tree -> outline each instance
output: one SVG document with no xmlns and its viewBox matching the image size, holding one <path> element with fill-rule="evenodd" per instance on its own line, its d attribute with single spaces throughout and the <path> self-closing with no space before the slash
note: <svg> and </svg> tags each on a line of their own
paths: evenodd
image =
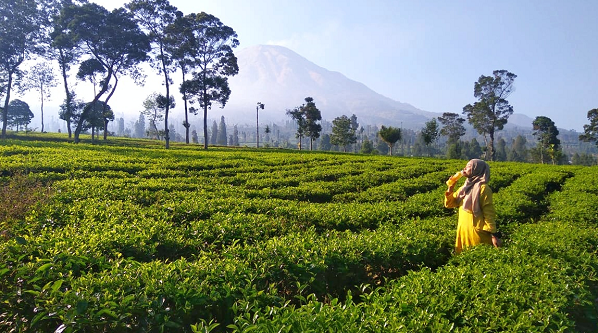
<svg viewBox="0 0 598 333">
<path fill-rule="evenodd" d="M 305 100 L 306 104 L 301 107 L 301 111 L 304 115 L 305 123 L 305 136 L 310 138 L 310 150 L 313 150 L 313 141 L 318 138 L 319 138 L 322 127 L 320 123 L 319 123 L 322 119 L 320 110 L 316 106 L 314 101 L 312 97 L 306 97 Z"/>
<path fill-rule="evenodd" d="M 165 37 L 164 41 L 171 53 L 171 57 L 173 61 L 181 71 L 183 83 L 187 81 L 186 77 L 193 65 L 193 46 L 195 41 L 195 37 L 193 33 L 193 23 L 192 16 L 182 16 L 177 13 L 177 17 L 173 23 L 165 27 Z M 185 120 L 183 124 L 186 130 L 186 143 L 189 144 L 189 130 L 190 126 L 189 119 L 189 113 L 196 115 L 198 110 L 192 107 L 190 109 L 189 104 L 194 101 L 189 99 L 187 91 L 185 91 L 186 86 L 182 83 L 179 88 L 184 104 Z"/>
<path fill-rule="evenodd" d="M 448 137 L 448 144 L 457 144 L 462 136 L 466 133 L 465 126 L 464 128 L 463 124 L 466 120 L 455 113 L 445 112 L 442 116 L 438 117 L 438 121 L 444 126 L 440 130 L 440 135 Z"/>
<path fill-rule="evenodd" d="M 287 109 L 286 114 L 292 118 L 296 123 L 297 125 L 296 138 L 298 138 L 299 142 L 299 150 L 302 150 L 302 139 L 305 134 L 306 130 L 306 122 L 305 115 L 302 111 L 301 107 L 297 107 L 291 110 Z"/>
<path fill-rule="evenodd" d="M 0 8 L 0 72 L 6 78 L 6 82 L 2 84 L 4 86 L 2 90 L 5 98 L 2 116 L 2 138 L 6 139 L 6 130 L 8 123 L 8 110 L 13 86 L 18 83 L 23 74 L 20 68 L 24 61 L 29 59 L 31 55 L 41 52 L 39 41 L 41 35 L 40 22 L 40 15 L 37 4 L 35 0 L 2 0 Z"/>
<path fill-rule="evenodd" d="M 469 142 L 465 142 L 461 151 L 462 157 L 462 158 L 467 160 L 480 158 L 482 156 L 483 152 L 482 148 L 476 138 L 474 138 Z"/>
<path fill-rule="evenodd" d="M 343 116 L 337 117 L 333 120 L 332 133 L 330 139 L 331 144 L 344 147 L 342 148 L 345 153 L 347 146 L 356 143 L 357 140 L 355 131 L 351 128 L 351 122 L 350 118 L 345 115 L 341 115 Z"/>
<path fill-rule="evenodd" d="M 81 6 L 69 7 L 72 18 L 67 27 L 76 37 L 77 42 L 81 44 L 90 56 L 102 65 L 106 72 L 100 81 L 100 90 L 95 95 L 91 105 L 96 104 L 104 94 L 108 93 L 102 105 L 106 106 L 117 88 L 119 75 L 127 74 L 138 82 L 140 75 L 138 64 L 147 59 L 147 54 L 150 50 L 150 43 L 148 37 L 143 33 L 130 13 L 126 12 L 122 7 L 109 12 L 105 8 L 93 3 L 86 3 Z M 74 135 L 75 144 L 79 142 L 79 135 L 83 128 L 83 120 L 93 108 L 85 108 L 77 124 Z"/>
<path fill-rule="evenodd" d="M 239 140 L 239 134 L 238 129 L 236 124 L 233 129 L 233 133 L 232 137 L 233 139 L 231 143 L 234 146 L 238 146 L 240 145 Z"/>
<path fill-rule="evenodd" d="M 374 154 L 376 151 L 372 142 L 367 138 L 365 138 L 362 143 L 360 153 L 365 154 Z"/>
<path fill-rule="evenodd" d="M 27 128 L 34 116 L 27 103 L 18 99 L 10 101 L 7 112 L 7 122 L 8 126 L 12 127 L 16 127 L 16 131 L 18 132 L 21 126 Z"/>
<path fill-rule="evenodd" d="M 430 145 L 438 139 L 439 131 L 438 127 L 438 123 L 435 118 L 431 118 L 433 119 L 425 123 L 425 127 L 422 130 L 420 134 L 424 144 L 428 148 L 428 152 L 429 156 L 432 156 L 431 149 Z"/>
<path fill-rule="evenodd" d="M 486 76 L 482 75 L 474 85 L 474 96 L 479 100 L 472 105 L 470 103 L 463 108 L 463 114 L 465 114 L 470 124 L 477 130 L 479 134 L 483 135 L 485 140 L 487 149 L 486 154 L 486 158 L 490 160 L 494 160 L 494 138 L 496 130 L 502 130 L 507 122 L 509 117 L 513 112 L 513 107 L 508 104 L 507 97 L 514 91 L 514 87 L 513 83 L 516 75 L 505 70 L 495 70 L 492 76 Z"/>
<path fill-rule="evenodd" d="M 104 67 L 101 62 L 94 58 L 92 58 L 84 61 L 79 64 L 79 68 L 76 76 L 79 80 L 88 81 L 92 84 L 93 88 L 93 96 L 96 96 L 97 92 L 97 87 L 106 71 Z"/>
<path fill-rule="evenodd" d="M 158 130 L 157 125 L 160 122 L 164 119 L 164 108 L 159 107 L 158 99 L 160 95 L 158 93 L 154 92 L 147 97 L 142 104 L 144 109 L 140 112 L 150 121 L 150 126 L 153 127 L 151 132 L 155 135 L 157 140 L 161 140 L 161 134 L 165 132 Z"/>
<path fill-rule="evenodd" d="M 528 158 L 528 150 L 526 147 L 527 142 L 526 138 L 519 134 L 513 141 L 512 145 L 507 158 L 510 161 L 522 162 L 526 162 Z"/>
<path fill-rule="evenodd" d="M 392 126 L 386 127 L 382 125 L 378 133 L 378 134 L 382 141 L 384 141 L 387 145 L 389 149 L 389 155 L 392 155 L 392 147 L 395 143 L 401 139 L 401 129 L 393 127 Z"/>
<path fill-rule="evenodd" d="M 213 121 L 211 134 L 210 139 L 210 144 L 214 145 L 217 144 L 218 136 L 218 125 L 216 121 Z"/>
<path fill-rule="evenodd" d="M 81 55 L 81 50 L 78 44 L 77 39 L 73 34 L 69 33 L 68 28 L 69 23 L 72 18 L 69 14 L 73 11 L 67 8 L 76 6 L 73 1 L 67 0 L 59 1 L 54 2 L 56 6 L 50 7 L 49 19 L 52 21 L 51 26 L 52 30 L 50 34 L 51 41 L 51 45 L 57 52 L 51 53 L 58 62 L 65 92 L 64 108 L 60 114 L 60 119 L 66 120 L 69 139 L 72 137 L 71 121 L 75 111 L 71 108 L 77 103 L 74 103 L 75 95 L 69 85 L 69 72 L 73 64 L 77 62 Z"/>
<path fill-rule="evenodd" d="M 104 140 L 107 136 L 107 126 L 108 122 L 114 120 L 114 114 L 111 107 L 102 101 L 96 101 L 85 104 L 81 117 L 85 116 L 82 121 L 83 129 L 92 129 L 92 141 L 94 137 L 94 133 L 96 128 L 103 128 L 104 132 Z"/>
<path fill-rule="evenodd" d="M 175 71 L 174 63 L 172 54 L 174 49 L 173 45 L 168 42 L 168 36 L 167 27 L 174 23 L 177 16 L 177 8 L 173 6 L 166 0 L 133 0 L 125 6 L 134 14 L 136 19 L 146 31 L 149 38 L 154 47 L 152 51 L 151 64 L 158 72 L 164 76 L 165 96 L 166 101 L 171 101 L 170 86 L 172 82 L 169 74 Z M 168 150 L 170 141 L 168 120 L 170 107 L 174 107 L 174 103 L 164 103 L 165 146 Z M 187 144 L 188 142 L 188 132 L 187 134 Z"/>
<path fill-rule="evenodd" d="M 204 150 L 208 148 L 207 113 L 213 102 L 218 102 L 224 107 L 230 96 L 231 92 L 227 77 L 237 75 L 239 70 L 236 57 L 232 50 L 239 45 L 236 32 L 231 28 L 225 25 L 216 17 L 203 12 L 199 14 L 193 14 L 186 16 L 192 37 L 190 35 L 189 55 L 192 59 L 192 65 L 194 70 L 193 79 L 183 82 L 181 89 L 189 99 L 195 99 L 203 110 L 204 126 Z"/>
<path fill-rule="evenodd" d="M 496 149 L 495 157 L 496 161 L 506 161 L 507 159 L 507 155 L 506 142 L 503 137 L 499 138 L 497 142 Z"/>
<path fill-rule="evenodd" d="M 218 129 L 217 142 L 215 142 L 219 145 L 226 146 L 228 145 L 227 139 L 228 140 L 227 136 L 227 132 L 225 118 L 224 116 L 221 116 L 221 121 L 220 121 Z"/>
<path fill-rule="evenodd" d="M 145 127 L 145 118 L 143 114 L 141 112 L 137 121 L 136 121 L 134 125 L 135 135 L 136 138 L 143 138 L 146 136 Z"/>
<path fill-rule="evenodd" d="M 598 147 L 598 108 L 587 111 L 587 117 L 590 123 L 583 126 L 584 130 L 583 134 L 579 135 L 579 140 L 586 142 L 595 142 Z"/>
<path fill-rule="evenodd" d="M 39 93 L 40 97 L 41 107 L 40 106 L 41 114 L 41 131 L 44 132 L 44 101 L 51 98 L 50 89 L 57 86 L 57 81 L 54 74 L 53 69 L 47 63 L 43 62 L 37 64 L 32 67 L 28 75 L 26 84 L 26 88 L 35 90 Z"/>
<path fill-rule="evenodd" d="M 359 127 L 359 123 L 357 121 L 357 117 L 355 114 L 351 114 L 353 115 L 350 117 L 351 124 L 351 128 L 353 132 L 357 134 L 358 132 Z M 357 149 L 354 149 L 355 152 L 357 152 Z"/>
<path fill-rule="evenodd" d="M 329 134 L 324 134 L 321 138 L 319 146 L 319 150 L 326 151 L 330 151 L 332 146 L 331 142 L 331 138 Z"/>
<path fill-rule="evenodd" d="M 545 158 L 544 152 L 546 152 L 551 159 L 553 164 L 555 164 L 560 152 L 560 141 L 557 137 L 559 132 L 553 121 L 549 118 L 544 116 L 537 116 L 532 123 L 534 132 L 533 133 L 538 142 L 539 159 L 543 165 Z"/>
</svg>

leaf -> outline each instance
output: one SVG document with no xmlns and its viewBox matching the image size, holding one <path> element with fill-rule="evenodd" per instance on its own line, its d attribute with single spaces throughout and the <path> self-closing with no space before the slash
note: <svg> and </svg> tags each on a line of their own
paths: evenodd
<svg viewBox="0 0 598 333">
<path fill-rule="evenodd" d="M 45 264 L 41 266 L 36 270 L 36 274 L 41 272 L 45 272 L 47 270 L 51 267 L 52 267 L 52 263 L 48 263 L 46 264 Z"/>
<path fill-rule="evenodd" d="M 16 242 L 21 245 L 23 245 L 27 244 L 27 240 L 25 238 L 18 236 L 16 237 L 15 238 Z"/>
<path fill-rule="evenodd" d="M 62 280 L 59 280 L 55 281 L 51 289 L 53 293 L 54 292 L 57 292 L 60 288 L 62 285 L 64 281 Z"/>
<path fill-rule="evenodd" d="M 76 309 L 77 314 L 80 314 L 78 315 L 85 313 L 88 307 L 88 302 L 85 300 L 81 300 L 77 302 Z"/>
</svg>

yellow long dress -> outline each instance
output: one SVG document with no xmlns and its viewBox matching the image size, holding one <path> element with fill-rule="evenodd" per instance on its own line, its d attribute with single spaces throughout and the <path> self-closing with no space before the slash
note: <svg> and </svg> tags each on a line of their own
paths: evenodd
<svg viewBox="0 0 598 333">
<path fill-rule="evenodd" d="M 492 191 L 490 187 L 485 184 L 481 184 L 480 189 L 480 195 L 479 202 L 482 214 L 475 216 L 470 212 L 463 209 L 462 202 L 458 197 L 460 189 L 454 192 L 445 192 L 444 206 L 448 208 L 454 208 L 459 207 L 457 232 L 455 246 L 455 251 L 457 254 L 467 247 L 483 244 L 487 244 L 492 245 L 492 238 L 491 234 L 496 232 L 496 215 L 492 197 Z"/>
</svg>

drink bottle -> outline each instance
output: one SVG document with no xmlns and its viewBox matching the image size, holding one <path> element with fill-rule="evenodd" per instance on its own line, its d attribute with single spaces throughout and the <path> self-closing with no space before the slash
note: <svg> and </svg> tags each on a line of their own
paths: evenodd
<svg viewBox="0 0 598 333">
<path fill-rule="evenodd" d="M 449 186 L 453 186 L 463 175 L 462 171 L 458 171 L 458 172 L 451 176 L 446 182 L 447 185 Z"/>
</svg>

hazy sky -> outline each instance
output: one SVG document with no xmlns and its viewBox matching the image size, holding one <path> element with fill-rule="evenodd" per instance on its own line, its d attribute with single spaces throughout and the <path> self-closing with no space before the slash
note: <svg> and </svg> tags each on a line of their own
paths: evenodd
<svg viewBox="0 0 598 333">
<path fill-rule="evenodd" d="M 596 24 L 598 0 L 505 0 L 501 1 L 457 0 L 452 1 L 372 0 L 291 0 L 169 0 L 185 14 L 203 11 L 214 15 L 237 32 L 241 44 L 239 49 L 259 44 L 275 44 L 288 47 L 321 67 L 341 73 L 353 80 L 363 83 L 378 93 L 427 111 L 461 113 L 464 105 L 475 102 L 473 87 L 480 75 L 491 75 L 493 70 L 504 69 L 518 75 L 515 81 L 516 91 L 508 98 L 515 111 L 533 118 L 540 115 L 551 117 L 558 127 L 580 131 L 587 122 L 587 111 L 598 107 L 598 31 Z M 92 0 L 108 9 L 123 6 L 126 1 L 112 0 Z"/>
</svg>

